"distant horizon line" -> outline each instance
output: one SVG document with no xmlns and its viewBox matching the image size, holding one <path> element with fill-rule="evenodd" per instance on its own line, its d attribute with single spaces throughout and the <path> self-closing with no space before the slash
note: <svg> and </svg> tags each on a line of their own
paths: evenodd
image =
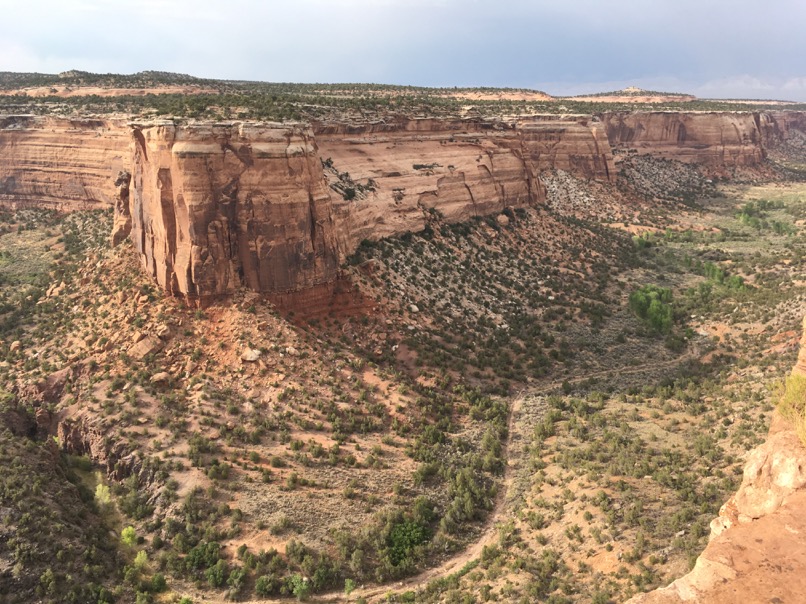
<svg viewBox="0 0 806 604">
<path fill-rule="evenodd" d="M 585 92 L 569 95 L 559 95 L 548 92 L 544 89 L 525 86 L 461 85 L 436 85 L 406 84 L 382 82 L 354 81 L 326 82 L 322 81 L 288 81 L 239 78 L 224 78 L 196 76 L 187 73 L 161 70 L 141 70 L 130 73 L 106 72 L 95 72 L 79 69 L 71 69 L 55 73 L 32 71 L 18 71 L 0 70 L 0 78 L 5 75 L 34 76 L 47 76 L 66 79 L 72 77 L 79 77 L 83 75 L 101 77 L 122 77 L 127 78 L 150 75 L 173 76 L 194 80 L 199 83 L 264 84 L 280 85 L 331 86 L 372 86 L 432 90 L 489 91 L 506 91 L 535 93 L 551 97 L 545 101 L 574 99 L 623 94 L 626 97 L 642 96 L 642 93 L 651 96 L 681 97 L 692 100 L 704 101 L 774 103 L 803 104 L 805 102 L 779 98 L 725 97 L 714 96 L 700 97 L 691 93 L 654 90 L 632 85 L 617 89 Z M 177 82 L 173 86 L 189 85 L 189 83 Z M 22 88 L 37 88 L 34 83 Z M 47 86 L 45 82 L 38 86 Z M 81 84 L 88 87 L 92 84 Z"/>
</svg>

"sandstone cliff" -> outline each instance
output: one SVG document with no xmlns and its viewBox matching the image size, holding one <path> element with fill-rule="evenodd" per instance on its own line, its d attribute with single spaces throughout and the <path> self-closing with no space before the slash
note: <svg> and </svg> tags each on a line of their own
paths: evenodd
<svg viewBox="0 0 806 604">
<path fill-rule="evenodd" d="M 330 198 L 311 131 L 306 128 L 275 124 L 208 124 L 181 126 L 169 121 L 134 126 L 128 208 L 122 203 L 121 211 L 130 213 L 131 238 L 145 268 L 168 292 L 195 298 L 232 293 L 241 283 L 258 292 L 277 292 L 306 288 L 335 279 L 338 263 Z"/>
<path fill-rule="evenodd" d="M 178 125 L 170 121 L 133 125 L 131 173 L 121 172 L 117 180 L 119 191 L 113 240 L 119 241 L 129 233 L 145 268 L 166 291 L 196 300 L 231 293 L 242 283 L 253 290 L 269 294 L 288 293 L 334 282 L 339 264 L 365 239 L 375 239 L 424 229 L 426 211 L 437 210 L 451 223 L 540 202 L 545 196 L 538 176 L 541 170 L 559 167 L 585 177 L 610 181 L 614 175 L 612 159 L 602 125 L 588 118 L 551 118 L 512 123 L 429 119 L 359 125 L 317 125 L 316 132 L 301 126 L 244 124 L 204 124 Z"/>
<path fill-rule="evenodd" d="M 633 152 L 698 164 L 717 172 L 722 172 L 737 168 L 759 166 L 765 158 L 764 139 L 760 124 L 761 114 L 751 112 L 743 113 L 721 112 L 684 113 L 670 112 L 619 112 L 602 114 L 601 118 L 605 126 L 608 138 L 613 148 L 623 152 Z"/>
<path fill-rule="evenodd" d="M 761 115 L 759 121 L 763 137 L 764 147 L 770 151 L 771 157 L 775 160 L 783 160 L 784 165 L 793 159 L 800 164 L 806 159 L 806 112 L 792 112 L 779 111 L 775 112 L 767 112 Z"/>
<path fill-rule="evenodd" d="M 683 602 L 718 604 L 730 604 L 738 602 L 801 602 L 806 591 L 806 515 L 806 449 L 791 424 L 776 412 L 766 442 L 751 452 L 745 465 L 742 484 L 737 492 L 720 510 L 719 516 L 711 522 L 711 540 L 691 572 L 664 588 L 632 598 L 631 604 L 671 604 Z M 806 376 L 806 319 L 799 357 L 793 373 Z"/>
<path fill-rule="evenodd" d="M 90 207 L 94 205 L 111 206 L 117 191 L 114 182 L 117 174 L 127 166 L 130 136 L 124 122 L 112 120 L 88 119 L 73 119 L 27 116 L 0 116 L 0 202 L 21 206 L 46 206 L 67 210 Z"/>
<path fill-rule="evenodd" d="M 321 156 L 333 168 L 325 171 L 330 184 L 338 192 L 345 173 L 352 182 L 364 186 L 371 182 L 368 194 L 348 199 L 337 193 L 333 201 L 341 254 L 351 254 L 360 242 L 423 229 L 425 225 L 424 210 L 437 209 L 449 223 L 502 211 L 505 207 L 518 207 L 541 202 L 546 195 L 538 174 L 545 170 L 559 168 L 581 177 L 609 181 L 614 178 L 613 158 L 601 124 L 587 117 L 560 118 L 554 115 L 509 122 L 487 122 L 476 120 L 445 120 L 423 119 L 353 126 L 344 124 L 319 124 L 315 129 Z"/>
<path fill-rule="evenodd" d="M 295 125 L 156 122 L 130 125 L 119 120 L 73 119 L 28 116 L 0 118 L 0 203 L 48 205 L 67 210 L 95 204 L 116 205 L 114 243 L 130 236 L 145 268 L 167 292 L 196 299 L 229 294 L 242 284 L 262 293 L 286 293 L 334 283 L 340 263 L 365 239 L 371 240 L 424 229 L 427 211 L 438 211 L 451 223 L 543 201 L 545 194 L 540 173 L 558 168 L 578 177 L 613 183 L 615 176 L 613 151 L 645 153 L 697 163 L 717 173 L 760 165 L 767 151 L 806 131 L 806 114 L 789 112 L 705 113 L 633 112 L 583 116 L 551 115 L 490 121 L 475 119 L 399 119 L 377 123 Z"/>
</svg>

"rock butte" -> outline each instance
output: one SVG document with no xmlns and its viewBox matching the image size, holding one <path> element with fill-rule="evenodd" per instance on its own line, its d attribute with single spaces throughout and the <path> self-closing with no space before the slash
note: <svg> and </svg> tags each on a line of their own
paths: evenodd
<svg viewBox="0 0 806 604">
<path fill-rule="evenodd" d="M 806 131 L 806 113 L 768 112 L 613 112 L 590 116 L 543 116 L 505 120 L 402 119 L 386 122 L 297 124 L 152 121 L 140 123 L 115 120 L 9 116 L 0 119 L 0 202 L 14 206 L 41 205 L 64 209 L 116 206 L 114 243 L 130 237 L 146 271 L 169 293 L 202 303 L 232 293 L 242 286 L 277 297 L 335 287 L 340 263 L 362 242 L 424 229 L 427 211 L 438 211 L 449 223 L 500 212 L 504 209 L 539 204 L 546 198 L 540 172 L 559 168 L 579 177 L 613 183 L 615 176 L 613 153 L 636 153 L 697 163 L 718 176 L 737 168 L 758 168 L 769 150 L 784 141 L 792 130 Z M 356 195 L 343 195 L 335 189 L 358 183 L 368 188 Z"/>
</svg>

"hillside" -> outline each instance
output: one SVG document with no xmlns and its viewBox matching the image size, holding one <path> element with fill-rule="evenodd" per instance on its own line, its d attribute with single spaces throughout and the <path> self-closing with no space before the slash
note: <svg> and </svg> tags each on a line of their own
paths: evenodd
<svg viewBox="0 0 806 604">
<path fill-rule="evenodd" d="M 650 106 L 557 116 L 541 111 L 534 91 L 411 89 L 405 87 L 223 83 L 149 72 L 127 77 L 66 73 L 64 85 L 153 90 L 163 86 L 216 87 L 216 93 L 133 95 L 6 98 L 38 115 L 0 117 L 0 387 L 0 452 L 8 467 L 0 497 L 5 539 L 0 550 L 0 596 L 10 601 L 222 602 L 226 600 L 620 602 L 684 576 L 707 545 L 709 524 L 739 487 L 747 455 L 764 441 L 784 376 L 795 362 L 806 303 L 802 274 L 806 242 L 803 170 L 804 113 L 778 110 L 730 111 L 668 111 L 667 99 Z M 26 73 L 8 78 L 9 86 L 56 86 L 56 82 Z M 161 102 L 189 108 L 185 118 L 152 116 Z M 251 121 L 257 116 L 290 117 L 293 111 L 310 123 Z M 220 104 L 200 110 L 205 120 L 186 119 L 215 96 Z M 238 101 L 238 119 L 218 121 Z"/>
</svg>

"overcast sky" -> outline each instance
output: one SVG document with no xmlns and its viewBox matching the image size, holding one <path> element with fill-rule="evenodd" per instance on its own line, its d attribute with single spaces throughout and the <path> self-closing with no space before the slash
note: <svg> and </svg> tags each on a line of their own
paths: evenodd
<svg viewBox="0 0 806 604">
<path fill-rule="evenodd" d="M 806 101 L 806 0 L 203 0 L 0 0 L 0 70 L 54 73 L 70 69 L 104 72 L 129 73 L 148 69 L 181 72 L 202 77 L 299 82 L 369 82 L 434 86 L 501 86 L 537 88 L 556 95 L 617 89 L 631 85 L 658 90 L 687 92 L 706 97 L 776 98 Z"/>
</svg>

